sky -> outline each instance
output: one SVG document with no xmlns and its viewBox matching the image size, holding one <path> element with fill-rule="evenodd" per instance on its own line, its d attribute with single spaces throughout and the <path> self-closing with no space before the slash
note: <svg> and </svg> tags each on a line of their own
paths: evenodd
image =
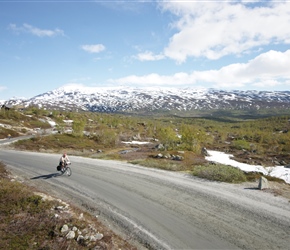
<svg viewBox="0 0 290 250">
<path fill-rule="evenodd" d="M 211 88 L 225 90 L 256 90 L 279 91 L 290 90 L 290 1 L 252 1 L 240 0 L 232 1 L 198 0 L 152 1 L 148 0 L 136 1 L 130 0 L 116 1 L 62 0 L 0 0 L 0 100 L 7 100 L 14 97 L 30 98 L 66 85 L 89 87 L 130 87 Z"/>
</svg>

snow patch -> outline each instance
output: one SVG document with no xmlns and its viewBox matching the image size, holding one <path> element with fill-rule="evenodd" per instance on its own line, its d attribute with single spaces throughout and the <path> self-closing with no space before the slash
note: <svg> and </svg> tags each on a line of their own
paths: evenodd
<svg viewBox="0 0 290 250">
<path fill-rule="evenodd" d="M 275 166 L 265 167 L 257 165 L 252 165 L 238 162 L 232 159 L 233 155 L 231 154 L 227 154 L 222 152 L 210 150 L 207 151 L 209 155 L 204 158 L 208 161 L 214 162 L 218 163 L 232 166 L 240 169 L 245 172 L 257 172 L 284 180 L 286 183 L 290 184 L 290 169 L 283 166 Z"/>
</svg>

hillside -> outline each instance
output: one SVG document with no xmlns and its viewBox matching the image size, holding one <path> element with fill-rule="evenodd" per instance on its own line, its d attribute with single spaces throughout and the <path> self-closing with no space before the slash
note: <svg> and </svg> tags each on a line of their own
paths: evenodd
<svg viewBox="0 0 290 250">
<path fill-rule="evenodd" d="M 130 161 L 135 160 L 150 161 L 157 157 L 159 153 L 170 159 L 177 155 L 185 160 L 181 161 L 164 160 L 164 162 L 174 166 L 178 170 L 190 170 L 195 164 L 201 164 L 205 162 L 202 148 L 210 149 L 233 154 L 238 161 L 256 165 L 269 166 L 290 164 L 289 144 L 290 146 L 289 130 L 290 124 L 288 116 L 278 116 L 252 120 L 241 119 L 226 117 L 185 118 L 173 116 L 156 117 L 136 116 L 90 112 L 76 112 L 50 111 L 42 109 L 30 108 L 23 112 L 0 110 L 0 139 L 7 138 L 8 134 L 14 137 L 28 135 L 34 135 L 30 140 L 23 140 L 12 144 L 16 148 L 35 151 L 61 152 L 65 150 L 70 153 L 98 158 L 110 158 Z"/>
<path fill-rule="evenodd" d="M 211 169 L 220 179 L 222 175 L 222 181 L 234 181 L 233 174 L 240 178 L 238 182 L 243 181 L 246 188 L 256 186 L 261 174 L 257 173 L 245 174 L 223 166 L 210 167 L 206 161 L 201 149 L 205 146 L 209 149 L 232 153 L 236 160 L 250 164 L 259 164 L 263 166 L 269 166 L 274 164 L 283 165 L 290 164 L 289 145 L 289 116 L 270 117 L 256 120 L 244 120 L 226 117 L 212 118 L 194 118 L 162 117 L 154 118 L 90 112 L 77 112 L 49 111 L 42 109 L 30 108 L 20 112 L 13 110 L 0 110 L 0 141 L 5 143 L 2 147 L 49 153 L 61 153 L 65 150 L 70 155 L 77 155 L 94 158 L 119 160 L 154 168 L 191 173 L 196 169 L 201 169 L 203 173 Z M 64 250 L 74 245 L 75 249 L 86 249 L 86 245 L 76 244 L 67 240 L 65 234 L 59 230 L 69 219 L 71 225 L 80 224 L 75 217 L 68 214 L 57 225 L 55 221 L 48 221 L 54 229 L 47 232 L 41 228 L 42 235 L 38 235 L 37 240 L 29 235 L 25 244 L 38 241 L 40 246 L 48 242 L 47 237 L 50 236 L 51 249 L 61 241 Z M 80 223 L 84 231 L 88 225 L 96 224 L 104 237 L 95 244 L 104 249 L 117 249 L 124 247 L 128 249 L 135 249 L 134 247 L 91 217 L 88 217 L 86 223 Z M 290 186 L 278 179 L 266 176 L 270 184 L 270 188 L 263 191 L 290 199 Z M 37 212 L 43 204 L 40 200 L 43 195 L 39 197 L 31 193 L 25 201 L 29 208 L 33 202 L 33 207 Z M 9 225 L 11 230 L 15 230 L 23 236 L 28 222 L 23 220 L 17 226 Z M 34 225 L 41 226 L 41 222 L 47 213 L 36 215 L 28 221 Z M 24 140 L 12 141 L 20 136 L 29 136 Z M 23 238 L 19 237 L 13 246 L 18 246 Z M 210 173 L 201 178 L 216 177 Z M 11 140 L 6 138 L 8 134 L 12 136 Z M 221 173 L 216 173 L 217 168 L 221 169 Z M 3 228 L 7 228 L 6 224 L 1 224 Z M 95 245 L 92 242 L 88 243 L 82 242 L 86 244 Z M 76 214 L 82 213 L 77 209 Z M 35 206 L 34 200 L 38 200 Z M 57 208 L 55 213 L 59 212 Z"/>
<path fill-rule="evenodd" d="M 40 108 L 70 110 L 78 110 L 111 113 L 126 113 L 151 114 L 165 112 L 180 115 L 184 114 L 191 115 L 197 115 L 201 113 L 206 113 L 213 116 L 215 112 L 223 110 L 228 111 L 238 110 L 253 115 L 260 115 L 265 112 L 273 114 L 273 112 L 279 114 L 290 108 L 290 92 L 288 91 L 237 91 L 228 91 L 209 89 L 195 89 L 187 88 L 183 89 L 165 88 L 134 88 L 126 87 L 104 88 L 94 88 L 75 86 L 66 86 L 36 96 L 29 99 L 20 99 L 14 98 L 6 101 L 5 104 L 14 106 L 16 105 L 25 107 L 32 106 Z"/>
</svg>

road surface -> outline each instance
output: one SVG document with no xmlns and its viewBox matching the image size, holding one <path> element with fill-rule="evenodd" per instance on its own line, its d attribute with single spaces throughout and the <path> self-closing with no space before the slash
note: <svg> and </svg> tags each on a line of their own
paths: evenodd
<svg viewBox="0 0 290 250">
<path fill-rule="evenodd" d="M 70 156 L 72 172 L 72 177 L 60 176 L 56 170 L 60 155 L 17 151 L 0 149 L 0 160 L 4 163 L 16 174 L 28 182 L 52 194 L 67 198 L 69 202 L 81 206 L 108 223 L 127 237 L 139 242 L 146 248 L 151 249 L 280 249 L 290 249 L 290 202 L 286 199 L 269 194 L 256 189 L 254 183 L 252 187 L 206 181 L 185 174 L 145 168 L 117 161 L 101 160 Z"/>
</svg>

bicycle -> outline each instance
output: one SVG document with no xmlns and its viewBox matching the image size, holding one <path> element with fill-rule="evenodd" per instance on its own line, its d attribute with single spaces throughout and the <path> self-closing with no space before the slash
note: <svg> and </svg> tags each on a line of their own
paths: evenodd
<svg viewBox="0 0 290 250">
<path fill-rule="evenodd" d="M 65 163 L 65 166 L 63 167 L 59 165 L 58 167 L 57 165 L 57 170 L 61 172 L 61 175 L 66 174 L 67 176 L 71 176 L 72 172 L 71 168 L 67 165 L 70 165 L 71 164 L 70 161 L 69 163 Z"/>
</svg>

